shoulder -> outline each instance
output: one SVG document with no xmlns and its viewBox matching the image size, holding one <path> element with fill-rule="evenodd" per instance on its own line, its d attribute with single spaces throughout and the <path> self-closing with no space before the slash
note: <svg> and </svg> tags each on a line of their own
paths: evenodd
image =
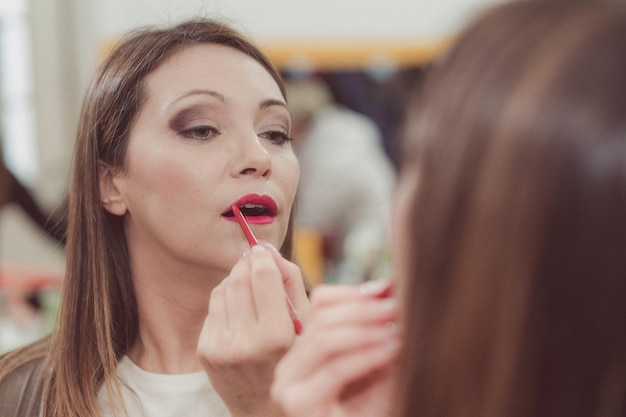
<svg viewBox="0 0 626 417">
<path fill-rule="evenodd" d="M 0 416 L 5 417 L 35 417 L 39 415 L 40 405 L 43 386 L 43 372 L 45 360 L 45 356 L 37 354 L 32 354 L 32 346 L 22 350 L 9 353 L 0 358 L 0 403 Z"/>
</svg>

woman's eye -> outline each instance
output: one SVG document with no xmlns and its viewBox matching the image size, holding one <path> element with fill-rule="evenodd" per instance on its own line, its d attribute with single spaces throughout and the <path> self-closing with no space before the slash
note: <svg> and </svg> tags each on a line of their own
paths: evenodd
<svg viewBox="0 0 626 417">
<path fill-rule="evenodd" d="M 291 141 L 291 137 L 287 133 L 283 131 L 268 131 L 260 134 L 259 136 L 270 141 L 271 142 L 278 145 L 282 145 L 290 141 Z"/>
<path fill-rule="evenodd" d="M 211 126 L 197 126 L 192 128 L 181 131 L 180 134 L 184 137 L 195 140 L 207 140 L 212 138 L 218 135 L 219 131 L 215 128 Z"/>
</svg>

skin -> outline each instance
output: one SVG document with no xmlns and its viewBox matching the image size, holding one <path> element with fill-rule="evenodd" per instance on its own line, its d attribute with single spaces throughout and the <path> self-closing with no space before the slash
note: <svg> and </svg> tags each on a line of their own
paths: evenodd
<svg viewBox="0 0 626 417">
<path fill-rule="evenodd" d="M 240 394 L 247 389 L 266 392 L 265 397 L 251 395 L 258 410 L 264 409 L 277 355 L 286 351 L 293 342 L 294 334 L 284 299 L 287 293 L 305 320 L 308 304 L 299 270 L 271 248 L 281 246 L 285 235 L 298 181 L 299 167 L 289 141 L 290 115 L 276 82 L 259 63 L 239 51 L 221 45 L 206 44 L 193 46 L 169 58 L 145 78 L 147 96 L 130 136 L 124 170 L 101 167 L 102 204 L 111 213 L 125 217 L 125 226 L 140 321 L 139 337 L 128 352 L 130 359 L 146 371 L 158 373 L 185 373 L 206 370 L 234 415 L 264 415 L 240 413 L 229 392 L 237 387 Z M 278 210 L 274 223 L 251 226 L 257 238 L 267 244 L 266 251 L 259 250 L 242 257 L 248 246 L 237 223 L 224 220 L 222 214 L 233 202 L 250 193 L 271 196 L 276 202 Z M 260 323 L 266 325 L 276 320 L 279 345 L 266 346 L 268 339 L 255 340 Z M 213 347 L 216 342 L 221 346 L 245 346 L 246 355 L 225 357 Z M 223 374 L 236 367 L 239 378 Z M 239 332 L 234 334 L 228 324 L 237 323 Z M 223 372 L 215 372 L 215 361 Z"/>
<path fill-rule="evenodd" d="M 312 294 L 310 317 L 302 336 L 278 364 L 272 389 L 272 395 L 288 416 L 299 417 L 377 417 L 388 415 L 394 389 L 393 374 L 401 337 L 396 324 L 399 318 L 397 301 L 393 298 L 382 299 L 377 296 L 384 291 L 388 283 L 384 281 L 373 281 L 359 286 L 334 286 L 322 285 L 315 288 Z M 393 232 L 395 237 L 393 255 L 397 274 L 394 280 L 394 291 L 401 291 L 403 277 L 408 276 L 403 268 L 409 258 L 407 222 L 412 213 L 410 202 L 419 180 L 412 168 L 410 174 L 405 173 L 400 179 L 394 199 Z"/>
</svg>

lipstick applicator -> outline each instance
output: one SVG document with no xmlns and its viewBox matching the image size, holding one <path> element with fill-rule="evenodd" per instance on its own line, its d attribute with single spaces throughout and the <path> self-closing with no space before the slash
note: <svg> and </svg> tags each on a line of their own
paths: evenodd
<svg viewBox="0 0 626 417">
<path fill-rule="evenodd" d="M 251 248 L 254 246 L 258 245 L 258 241 L 252 232 L 245 218 L 236 204 L 233 204 L 231 207 L 235 217 L 247 240 Z M 302 329 L 302 325 L 295 311 L 295 307 L 287 295 L 285 295 L 286 303 L 287 301 L 288 310 L 294 326 L 294 330 L 297 335 L 301 334 Z"/>
</svg>

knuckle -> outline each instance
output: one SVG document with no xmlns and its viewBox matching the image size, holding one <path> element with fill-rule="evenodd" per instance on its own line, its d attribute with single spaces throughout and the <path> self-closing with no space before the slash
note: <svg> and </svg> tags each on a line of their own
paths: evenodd
<svg viewBox="0 0 626 417">
<path fill-rule="evenodd" d="M 282 357 L 289 349 L 293 343 L 293 335 L 285 331 L 282 329 L 274 329 L 271 331 L 267 331 L 263 333 L 263 339 L 259 348 L 261 355 L 269 357 Z"/>
<path fill-rule="evenodd" d="M 322 284 L 317 286 L 312 290 L 310 298 L 310 302 L 312 306 L 318 306 L 322 305 L 326 303 L 328 299 L 328 295 L 329 291 L 331 291 L 330 287 L 326 284 Z"/>
<path fill-rule="evenodd" d="M 312 312 L 309 326 L 313 326 L 323 328 L 329 327 L 336 323 L 337 319 L 334 315 L 329 314 L 326 310 L 322 309 L 317 309 Z"/>
<path fill-rule="evenodd" d="M 254 266 L 254 275 L 259 276 L 268 277 L 266 276 L 271 276 L 275 274 L 277 270 L 275 266 L 269 263 L 265 262 L 264 262 Z"/>
</svg>

